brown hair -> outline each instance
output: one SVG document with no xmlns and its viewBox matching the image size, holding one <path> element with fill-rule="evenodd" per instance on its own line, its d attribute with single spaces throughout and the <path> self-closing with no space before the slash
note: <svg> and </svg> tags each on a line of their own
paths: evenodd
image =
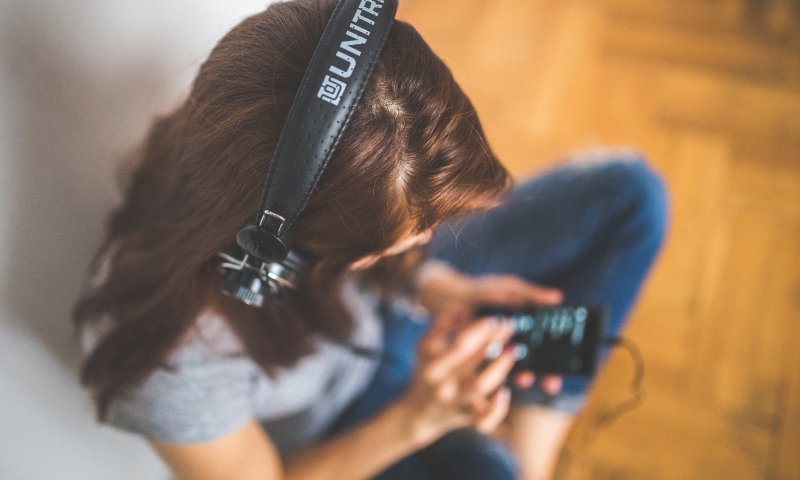
<svg viewBox="0 0 800 480">
<path fill-rule="evenodd" d="M 310 200 L 292 228 L 293 244 L 313 259 L 309 275 L 284 305 L 268 300 L 262 309 L 245 306 L 218 293 L 215 253 L 233 243 L 237 230 L 253 215 L 276 143 L 305 69 L 336 3 L 332 0 L 301 0 L 277 4 L 243 21 L 220 41 L 200 70 L 188 98 L 176 111 L 155 121 L 140 151 L 122 204 L 110 218 L 106 239 L 91 268 L 100 279 L 77 303 L 74 315 L 79 328 L 90 327 L 101 319 L 110 320 L 111 327 L 84 362 L 81 381 L 92 389 L 101 418 L 112 400 L 122 389 L 140 382 L 163 363 L 205 307 L 219 311 L 242 340 L 248 354 L 268 372 L 279 366 L 289 366 L 312 350 L 311 333 L 318 333 L 340 341 L 347 339 L 352 323 L 336 292 L 349 264 L 364 256 L 382 252 L 410 232 L 423 232 L 448 219 L 487 205 L 509 186 L 509 176 L 489 149 L 474 109 L 447 69 L 410 25 L 396 21 L 354 116 Z"/>
</svg>

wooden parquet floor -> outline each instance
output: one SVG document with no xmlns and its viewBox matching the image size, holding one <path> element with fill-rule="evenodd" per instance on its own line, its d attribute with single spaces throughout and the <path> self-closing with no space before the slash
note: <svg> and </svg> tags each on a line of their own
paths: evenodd
<svg viewBox="0 0 800 480">
<path fill-rule="evenodd" d="M 598 422 L 602 412 L 628 397 L 634 366 L 625 352 L 614 353 L 597 383 L 588 407 L 572 430 L 555 475 L 559 479 L 800 479 L 800 2 L 792 0 L 404 0 L 398 16 L 413 23 L 452 70 L 474 102 L 496 152 L 516 175 L 528 175 L 576 149 L 629 144 L 645 152 L 667 181 L 672 197 L 671 231 L 664 250 L 634 312 L 627 332 L 642 348 L 646 361 L 646 403 L 607 426 Z"/>
</svg>

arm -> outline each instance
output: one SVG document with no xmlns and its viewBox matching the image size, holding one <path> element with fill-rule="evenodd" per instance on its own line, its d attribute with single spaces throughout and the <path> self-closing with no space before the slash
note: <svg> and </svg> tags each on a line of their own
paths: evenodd
<svg viewBox="0 0 800 480">
<path fill-rule="evenodd" d="M 410 413 L 403 410 L 405 405 L 398 403 L 384 411 L 364 425 L 330 442 L 312 447 L 289 456 L 284 465 L 271 441 L 257 421 L 253 420 L 239 430 L 214 441 L 200 444 L 174 444 L 151 441 L 152 446 L 168 465 L 179 480 L 221 480 L 234 479 L 241 480 L 359 478 L 367 478 L 377 473 L 383 468 L 422 446 L 420 439 L 415 439 L 409 419 Z M 338 473 L 331 477 L 331 472 Z"/>
<path fill-rule="evenodd" d="M 328 479 L 347 480 L 363 479 L 374 475 L 406 455 L 434 441 L 448 431 L 472 425 L 482 431 L 492 431 L 506 416 L 510 394 L 501 386 L 513 363 L 511 352 L 506 352 L 483 369 L 479 369 L 487 344 L 507 340 L 511 333 L 510 325 L 487 321 L 475 322 L 437 321 L 420 345 L 420 366 L 409 390 L 400 400 L 375 417 L 356 428 L 334 439 L 291 454 L 283 462 L 272 443 L 255 419 L 238 431 L 216 440 L 201 444 L 172 444 L 150 441 L 154 447 L 180 480 L 277 480 L 281 479 L 304 480 Z"/>
<path fill-rule="evenodd" d="M 529 305 L 558 305 L 563 299 L 560 291 L 539 286 L 510 275 L 486 275 L 478 277 L 470 277 L 458 272 L 441 262 L 434 261 L 423 266 L 417 278 L 417 286 L 420 304 L 432 313 L 459 311 L 471 312 L 475 307 L 482 304 L 503 305 L 514 307 Z M 520 464 L 523 480 L 542 480 L 550 478 L 564 440 L 574 419 L 572 415 L 532 405 L 515 404 L 511 408 L 500 436 L 511 445 Z M 554 375 L 541 378 L 542 389 L 551 394 L 555 394 L 561 389 L 562 379 Z M 515 385 L 520 388 L 530 387 L 534 380 L 532 373 L 520 372 L 513 379 Z"/>
<path fill-rule="evenodd" d="M 256 480 L 282 479 L 281 462 L 276 449 L 256 420 L 253 420 L 239 430 L 209 442 L 196 444 L 179 444 L 150 441 L 151 445 L 172 471 L 175 479 L 186 480 L 202 479 L 207 480 L 225 480 L 229 479 Z"/>
</svg>

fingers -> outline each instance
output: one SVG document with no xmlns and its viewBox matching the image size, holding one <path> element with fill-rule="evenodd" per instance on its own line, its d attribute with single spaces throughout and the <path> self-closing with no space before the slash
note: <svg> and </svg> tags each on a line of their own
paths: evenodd
<svg viewBox="0 0 800 480">
<path fill-rule="evenodd" d="M 510 339 L 514 332 L 514 324 L 509 320 L 502 320 L 500 326 L 487 341 L 485 347 L 475 352 L 474 356 L 463 363 L 459 370 L 460 379 L 472 379 L 478 371 L 481 370 L 481 366 L 499 357 L 503 352 Z"/>
<path fill-rule="evenodd" d="M 472 360 L 465 363 L 461 370 L 461 378 L 466 388 L 464 395 L 466 401 L 474 411 L 480 413 L 486 411 L 491 395 L 495 393 L 502 387 L 515 363 L 513 351 L 507 344 L 514 331 L 513 323 L 505 321 L 483 351 L 479 352 Z M 487 363 L 487 352 L 494 346 L 499 346 L 502 352 Z"/>
<path fill-rule="evenodd" d="M 542 378 L 541 382 L 543 390 L 550 395 L 554 395 L 560 392 L 563 385 L 563 378 L 559 376 L 547 376 Z"/>
<path fill-rule="evenodd" d="M 493 337 L 504 324 L 494 319 L 485 319 L 471 324 L 464 328 L 455 338 L 449 348 L 436 358 L 431 359 L 429 363 L 422 369 L 422 374 L 430 384 L 437 384 L 447 377 L 456 373 L 468 361 L 483 353 Z M 427 345 L 424 349 L 431 349 Z"/>
<path fill-rule="evenodd" d="M 529 282 L 517 277 L 507 277 L 505 287 L 522 301 L 529 303 L 541 305 L 559 305 L 563 300 L 563 295 L 560 290 L 543 286 Z"/>
<path fill-rule="evenodd" d="M 506 348 L 504 352 L 497 358 L 487 365 L 474 379 L 471 390 L 473 395 L 478 398 L 484 398 L 499 388 L 504 382 L 516 361 L 510 348 Z"/>
<path fill-rule="evenodd" d="M 563 292 L 557 289 L 526 283 L 529 301 L 535 304 L 556 306 L 563 302 Z"/>
<path fill-rule="evenodd" d="M 550 375 L 541 377 L 540 383 L 545 393 L 552 395 L 558 394 L 563 386 L 563 377 Z M 512 381 L 515 387 L 522 389 L 526 389 L 532 387 L 536 378 L 533 372 L 525 371 L 514 374 Z"/>
<path fill-rule="evenodd" d="M 509 275 L 492 275 L 478 278 L 474 301 L 478 304 L 485 304 L 509 306 L 540 305 L 559 305 L 563 300 L 563 294 L 560 290 L 539 285 L 528 282 L 521 278 Z"/>
<path fill-rule="evenodd" d="M 531 302 L 537 305 L 560 305 L 564 300 L 564 293 L 554 288 L 548 288 L 532 285 L 531 284 L 528 295 Z"/>
<path fill-rule="evenodd" d="M 488 363 L 486 362 L 487 348 L 490 344 L 506 345 L 515 331 L 512 321 L 500 321 L 495 318 L 487 318 L 464 324 L 459 319 L 443 318 L 433 325 L 420 348 L 421 361 L 417 387 L 411 391 L 423 399 L 421 404 L 437 425 L 447 431 L 469 425 L 473 425 L 487 432 L 495 429 L 507 414 L 510 394 L 503 385 L 515 362 L 513 352 L 508 349 Z"/>
<path fill-rule="evenodd" d="M 522 389 L 526 389 L 532 387 L 535 381 L 535 376 L 532 372 L 528 371 L 524 371 L 518 373 L 513 376 L 512 381 L 516 387 Z"/>
<path fill-rule="evenodd" d="M 452 312 L 451 314 L 439 316 L 432 320 L 432 324 L 430 329 L 419 342 L 419 351 L 420 357 L 424 359 L 437 356 L 446 350 L 452 341 L 453 334 L 458 330 L 460 326 L 469 321 L 468 316 L 466 312 Z"/>
<path fill-rule="evenodd" d="M 475 428 L 481 433 L 488 434 L 495 430 L 507 415 L 509 410 L 511 394 L 509 388 L 503 387 L 494 394 L 490 399 L 489 408 L 484 414 L 480 416 L 475 424 Z"/>
</svg>

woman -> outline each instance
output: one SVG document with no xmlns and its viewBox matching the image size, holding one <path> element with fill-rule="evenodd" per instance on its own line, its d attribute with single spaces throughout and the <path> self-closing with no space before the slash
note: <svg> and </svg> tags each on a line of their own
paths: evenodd
<svg viewBox="0 0 800 480">
<path fill-rule="evenodd" d="M 74 311 L 88 351 L 81 378 L 93 393 L 101 420 L 145 436 L 180 479 L 235 479 L 490 478 L 540 478 L 547 474 L 573 413 L 579 408 L 588 382 L 535 379 L 529 373 L 515 376 L 514 407 L 505 381 L 514 361 L 510 350 L 483 366 L 488 345 L 506 342 L 512 333 L 509 323 L 469 319 L 472 308 L 483 303 L 517 306 L 575 301 L 610 304 L 611 330 L 617 330 L 660 243 L 663 226 L 663 195 L 657 178 L 635 157 L 584 166 L 573 164 L 516 189 L 500 207 L 469 217 L 464 215 L 496 206 L 510 185 L 509 177 L 487 145 L 475 111 L 446 68 L 409 24 L 396 22 L 350 124 L 307 205 L 291 228 L 293 244 L 312 261 L 307 277 L 286 299 L 267 299 L 261 309 L 245 305 L 219 293 L 218 252 L 228 247 L 253 211 L 278 138 L 301 79 L 336 2 L 299 0 L 277 5 L 244 21 L 220 41 L 200 70 L 188 99 L 177 109 L 154 124 L 140 152 L 122 207 L 113 215 L 88 288 Z M 505 417 L 504 443 L 484 436 L 498 429 Z M 420 247 L 433 236 L 426 261 Z M 556 285 L 559 289 L 540 287 L 530 281 Z"/>
</svg>

